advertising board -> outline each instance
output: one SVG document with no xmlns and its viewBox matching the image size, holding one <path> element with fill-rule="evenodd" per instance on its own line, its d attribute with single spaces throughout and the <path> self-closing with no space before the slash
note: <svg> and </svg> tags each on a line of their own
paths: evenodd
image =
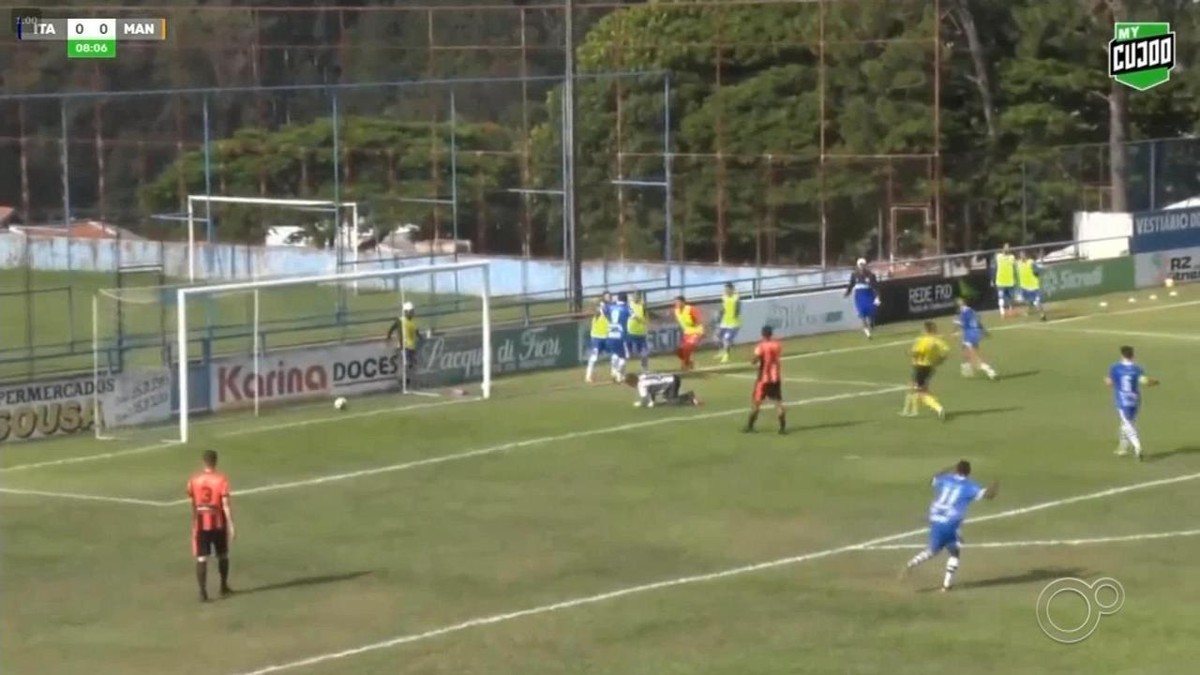
<svg viewBox="0 0 1200 675">
<path fill-rule="evenodd" d="M 95 426 L 96 396 L 100 399 L 99 410 L 107 427 L 125 426 L 163 421 L 171 417 L 171 377 L 167 369 L 150 369 L 116 375 L 104 375 L 97 379 L 90 375 L 11 385 L 0 385 L 0 443 L 29 440 L 91 431 Z"/>
<path fill-rule="evenodd" d="M 1200 246 L 1200 207 L 1167 209 L 1132 214 L 1133 235 L 1130 246 L 1133 253 L 1148 253 Z"/>
</svg>

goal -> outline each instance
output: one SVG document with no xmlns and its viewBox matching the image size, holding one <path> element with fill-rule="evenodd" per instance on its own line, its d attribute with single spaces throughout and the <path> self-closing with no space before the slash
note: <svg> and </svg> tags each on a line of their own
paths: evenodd
<svg viewBox="0 0 1200 675">
<path fill-rule="evenodd" d="M 358 243 L 360 232 L 360 211 L 358 203 L 320 200 L 192 194 L 187 197 L 185 219 L 188 235 L 188 279 L 195 283 L 197 274 L 196 251 L 196 223 L 210 223 L 212 218 L 211 207 L 216 204 L 239 205 L 264 209 L 275 209 L 324 214 L 334 221 L 333 245 L 338 254 L 338 263 L 354 262 L 358 260 Z"/>
<path fill-rule="evenodd" d="M 338 398 L 362 401 L 351 408 L 382 411 L 407 406 L 388 401 L 388 396 L 461 397 L 490 398 L 492 375 L 491 313 L 489 265 L 483 261 L 203 285 L 131 287 L 98 291 L 93 300 L 93 362 L 95 431 L 98 438 L 127 438 L 156 432 L 157 440 L 188 443 L 195 416 L 212 415 L 214 426 L 243 423 L 245 418 L 298 405 L 331 405 L 325 415 L 335 415 L 331 403 Z M 409 344 L 395 324 L 410 305 L 417 338 Z M 345 292 L 354 283 L 371 288 L 371 294 Z"/>
</svg>

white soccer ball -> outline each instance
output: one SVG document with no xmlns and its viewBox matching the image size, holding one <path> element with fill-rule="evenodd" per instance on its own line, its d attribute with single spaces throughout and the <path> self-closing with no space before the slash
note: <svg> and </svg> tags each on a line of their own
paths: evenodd
<svg viewBox="0 0 1200 675">
<path fill-rule="evenodd" d="M 1128 300 L 1129 303 L 1131 304 L 1136 303 L 1136 298 L 1132 297 L 1131 296 Z"/>
<path fill-rule="evenodd" d="M 345 410 L 348 404 L 347 399 L 343 397 L 339 397 L 335 399 L 334 404 L 335 409 L 340 410 Z"/>
<path fill-rule="evenodd" d="M 1171 290 L 1169 295 L 1172 297 L 1176 297 L 1178 296 L 1178 292 L 1173 290 Z"/>
<path fill-rule="evenodd" d="M 1108 307 L 1108 303 L 1105 301 L 1101 301 L 1098 305 L 1102 308 L 1106 308 Z"/>
<path fill-rule="evenodd" d="M 1149 297 L 1150 300 L 1154 301 L 1158 299 L 1158 296 L 1155 294 L 1151 294 Z"/>
</svg>

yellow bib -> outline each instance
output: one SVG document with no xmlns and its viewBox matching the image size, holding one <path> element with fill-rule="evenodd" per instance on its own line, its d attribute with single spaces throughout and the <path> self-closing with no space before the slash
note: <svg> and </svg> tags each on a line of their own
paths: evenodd
<svg viewBox="0 0 1200 675">
<path fill-rule="evenodd" d="M 598 312 L 592 319 L 591 328 L 591 337 L 594 338 L 604 339 L 608 337 L 609 324 L 607 319 L 602 312 Z"/>
<path fill-rule="evenodd" d="M 406 349 L 412 349 L 416 348 L 418 334 L 416 321 L 407 317 L 400 317 L 401 327 L 402 347 Z"/>
<path fill-rule="evenodd" d="M 1011 287 L 1015 285 L 1015 258 L 1010 254 L 997 254 L 996 259 L 996 271 L 995 284 L 999 287 Z"/>
<path fill-rule="evenodd" d="M 692 306 L 686 305 L 675 312 L 677 321 L 685 334 L 690 335 L 701 333 L 703 331 L 703 327 L 699 325 L 693 320 L 692 313 Z"/>
<path fill-rule="evenodd" d="M 1018 263 L 1018 275 L 1020 286 L 1023 290 L 1040 290 L 1040 280 L 1035 271 L 1035 263 L 1031 260 L 1027 260 Z"/>
<path fill-rule="evenodd" d="M 647 326 L 645 308 L 643 304 L 635 302 L 629 302 L 630 315 L 627 326 L 628 335 L 641 337 L 647 335 Z"/>
<path fill-rule="evenodd" d="M 723 311 L 720 323 L 720 327 L 725 328 L 739 328 L 741 324 L 739 312 L 739 296 L 736 294 L 731 296 L 724 296 L 722 302 Z"/>
</svg>

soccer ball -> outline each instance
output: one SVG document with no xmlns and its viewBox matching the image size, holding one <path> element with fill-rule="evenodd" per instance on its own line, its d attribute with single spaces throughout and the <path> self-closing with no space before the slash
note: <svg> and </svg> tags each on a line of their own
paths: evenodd
<svg viewBox="0 0 1200 675">
<path fill-rule="evenodd" d="M 1174 285 L 1174 279 L 1169 277 L 1164 280 L 1164 284 L 1166 288 L 1172 288 Z"/>
<path fill-rule="evenodd" d="M 335 409 L 340 410 L 345 410 L 348 404 L 347 399 L 343 397 L 339 397 L 335 399 L 334 404 Z"/>
</svg>

